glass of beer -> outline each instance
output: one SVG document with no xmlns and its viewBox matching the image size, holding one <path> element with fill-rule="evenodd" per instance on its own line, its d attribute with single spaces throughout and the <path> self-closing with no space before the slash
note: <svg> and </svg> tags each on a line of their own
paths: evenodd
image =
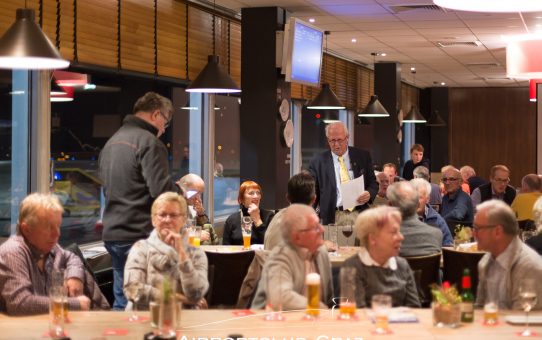
<svg viewBox="0 0 542 340">
<path fill-rule="evenodd" d="M 309 273 L 306 277 L 306 284 L 307 290 L 306 288 L 307 298 L 307 306 L 305 315 L 305 319 L 314 319 L 318 318 L 319 314 L 320 302 L 320 275 L 316 273 Z"/>
<path fill-rule="evenodd" d="M 484 324 L 490 326 L 496 325 L 498 322 L 498 305 L 494 302 L 489 302 L 484 305 Z"/>
<path fill-rule="evenodd" d="M 64 310 L 65 302 L 67 302 L 67 297 L 65 294 L 65 289 L 61 286 L 54 286 L 50 288 L 49 295 L 49 314 L 50 318 L 49 323 L 49 334 L 52 339 L 62 338 L 66 336 L 64 328 L 65 317 Z"/>
<path fill-rule="evenodd" d="M 349 320 L 355 318 L 356 306 L 355 292 L 356 286 L 355 280 L 356 270 L 354 267 L 342 267 L 340 270 L 340 301 L 339 310 L 340 312 L 339 319 L 344 320 Z"/>
<path fill-rule="evenodd" d="M 243 243 L 243 248 L 244 250 L 248 250 L 250 249 L 251 241 L 251 237 L 252 231 L 251 227 L 244 227 L 243 225 L 242 229 Z"/>
<path fill-rule="evenodd" d="M 374 332 L 377 334 L 386 334 L 390 333 L 388 316 L 392 306 L 391 297 L 390 295 L 378 294 L 373 296 L 371 302 L 372 311 L 374 315 L 376 328 Z"/>
<path fill-rule="evenodd" d="M 192 243 L 193 246 L 199 249 L 201 241 L 201 237 L 202 227 L 200 226 L 196 226 L 194 229 L 194 237 Z"/>
</svg>

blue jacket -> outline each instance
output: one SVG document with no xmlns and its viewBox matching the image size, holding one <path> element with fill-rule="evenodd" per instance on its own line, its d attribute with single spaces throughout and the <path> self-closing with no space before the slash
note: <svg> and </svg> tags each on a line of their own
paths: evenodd
<svg viewBox="0 0 542 340">
<path fill-rule="evenodd" d="M 426 206 L 426 213 L 422 221 L 427 224 L 440 229 L 443 235 L 442 246 L 453 246 L 454 244 L 453 238 L 446 222 L 442 217 L 442 216 L 438 214 L 436 210 L 432 208 L 428 203 Z"/>
</svg>

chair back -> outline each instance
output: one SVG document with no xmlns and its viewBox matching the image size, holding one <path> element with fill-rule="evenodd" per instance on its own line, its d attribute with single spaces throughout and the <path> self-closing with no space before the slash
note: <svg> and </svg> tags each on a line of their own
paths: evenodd
<svg viewBox="0 0 542 340">
<path fill-rule="evenodd" d="M 443 279 L 451 284 L 455 284 L 458 289 L 460 289 L 463 275 L 463 271 L 466 267 L 470 270 L 472 290 L 475 295 L 477 290 L 478 282 L 478 263 L 485 253 L 483 252 L 468 252 L 453 250 L 454 249 L 442 248 L 443 260 Z"/>
<path fill-rule="evenodd" d="M 230 253 L 224 253 L 205 251 L 208 261 L 208 271 L 209 289 L 206 298 L 209 308 L 235 308 L 236 306 L 241 286 L 249 267 L 252 262 L 255 255 L 255 251 L 245 251 Z"/>
<path fill-rule="evenodd" d="M 441 257 L 441 253 L 437 253 L 431 255 L 411 257 L 405 257 L 411 268 L 415 273 L 415 278 L 417 275 L 417 285 L 420 301 L 423 307 L 429 307 L 432 299 L 430 285 L 434 283 L 440 283 L 440 272 L 439 272 Z"/>
<path fill-rule="evenodd" d="M 264 265 L 271 251 L 267 250 L 259 250 L 255 252 L 254 259 L 249 267 L 246 275 L 242 283 L 239 294 L 237 304 L 237 308 L 241 309 L 245 309 L 250 308 L 253 299 L 254 299 L 261 276 Z"/>
</svg>

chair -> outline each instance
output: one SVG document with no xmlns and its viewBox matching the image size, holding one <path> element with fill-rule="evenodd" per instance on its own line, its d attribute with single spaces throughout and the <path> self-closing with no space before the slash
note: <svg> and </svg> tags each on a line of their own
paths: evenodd
<svg viewBox="0 0 542 340">
<path fill-rule="evenodd" d="M 455 284 L 457 288 L 461 288 L 462 278 L 464 269 L 467 268 L 470 270 L 472 290 L 475 295 L 477 290 L 478 282 L 478 263 L 479 261 L 485 253 L 483 252 L 468 252 L 453 250 L 454 249 L 442 248 L 443 262 L 443 272 L 444 270 L 443 280 L 451 283 L 449 284 Z"/>
<path fill-rule="evenodd" d="M 271 251 L 267 250 L 260 250 L 255 252 L 255 256 L 249 267 L 246 275 L 242 283 L 237 303 L 237 308 L 241 309 L 245 309 L 250 308 L 253 299 L 256 293 L 257 288 L 259 283 L 264 265 Z"/>
<path fill-rule="evenodd" d="M 420 301 L 423 307 L 429 307 L 432 299 L 431 293 L 430 284 L 435 283 L 440 283 L 440 274 L 439 269 L 440 267 L 441 253 L 437 253 L 431 255 L 411 257 L 405 257 L 409 264 L 411 269 L 415 272 L 415 278 L 418 274 L 417 284 L 418 292 L 420 297 Z"/>
<path fill-rule="evenodd" d="M 206 255 L 208 259 L 208 271 L 209 289 L 206 298 L 209 308 L 235 308 L 236 306 L 241 286 L 255 255 L 255 251 L 246 251 L 230 253 L 222 253 L 206 251 Z"/>
</svg>

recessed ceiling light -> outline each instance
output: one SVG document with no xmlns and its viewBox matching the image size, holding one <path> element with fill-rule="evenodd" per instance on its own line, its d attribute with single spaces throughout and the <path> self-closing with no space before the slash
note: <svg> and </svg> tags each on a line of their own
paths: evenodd
<svg viewBox="0 0 542 340">
<path fill-rule="evenodd" d="M 352 43 L 356 43 L 357 41 L 357 39 L 356 38 L 352 38 L 351 41 Z"/>
<path fill-rule="evenodd" d="M 416 68 L 415 67 L 411 67 L 410 70 L 411 71 L 416 71 Z"/>
<path fill-rule="evenodd" d="M 315 19 L 313 18 L 309 18 L 309 22 L 312 23 L 316 22 L 315 21 Z"/>
<path fill-rule="evenodd" d="M 380 56 L 384 56 L 383 57 L 387 56 L 387 53 L 380 53 Z"/>
<path fill-rule="evenodd" d="M 447 84 L 445 82 L 441 82 L 440 84 L 441 86 L 445 86 Z"/>
</svg>

